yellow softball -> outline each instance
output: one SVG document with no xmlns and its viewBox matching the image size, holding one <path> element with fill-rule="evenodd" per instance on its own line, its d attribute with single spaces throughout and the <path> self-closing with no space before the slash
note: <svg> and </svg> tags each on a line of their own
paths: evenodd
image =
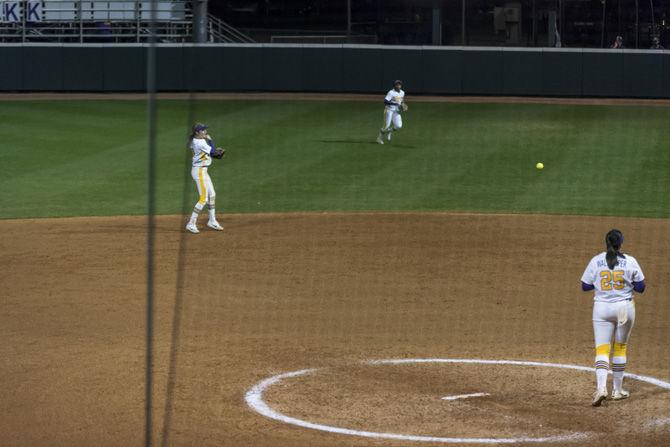
<svg viewBox="0 0 670 447">
<path fill-rule="evenodd" d="M 544 168 L 544 164 L 542 162 L 538 162 L 536 165 L 536 167 L 538 170 L 542 170 Z"/>
</svg>

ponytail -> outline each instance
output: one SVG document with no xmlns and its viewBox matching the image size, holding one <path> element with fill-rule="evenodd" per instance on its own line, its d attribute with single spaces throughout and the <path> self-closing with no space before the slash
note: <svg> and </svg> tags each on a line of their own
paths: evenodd
<svg viewBox="0 0 670 447">
<path fill-rule="evenodd" d="M 623 234 L 618 229 L 613 229 L 607 233 L 605 240 L 607 248 L 606 257 L 607 264 L 609 269 L 613 269 L 616 265 L 618 261 L 617 259 L 619 256 L 624 257 L 620 252 L 620 248 L 623 241 Z"/>
<path fill-rule="evenodd" d="M 607 248 L 606 258 L 607 264 L 610 270 L 615 268 L 614 267 L 616 266 L 617 262 L 617 251 L 613 246 L 609 245 Z"/>
<path fill-rule="evenodd" d="M 187 140 L 187 144 L 186 145 L 187 149 L 191 149 L 191 145 L 193 140 L 195 136 L 195 131 L 192 131 Z"/>
</svg>

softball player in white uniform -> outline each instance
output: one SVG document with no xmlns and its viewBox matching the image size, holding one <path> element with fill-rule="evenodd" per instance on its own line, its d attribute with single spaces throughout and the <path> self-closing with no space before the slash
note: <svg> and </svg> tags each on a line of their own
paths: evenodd
<svg viewBox="0 0 670 447">
<path fill-rule="evenodd" d="M 628 340 L 635 321 L 635 306 L 633 298 L 633 292 L 643 293 L 645 289 L 644 275 L 636 259 L 630 255 L 621 253 L 620 248 L 623 242 L 623 235 L 619 230 L 613 229 L 606 236 L 607 251 L 592 257 L 581 279 L 583 291 L 595 290 L 593 312 L 593 325 L 595 341 L 595 363 L 597 388 L 593 396 L 592 406 L 600 406 L 607 397 L 607 377 L 610 364 L 610 354 L 612 354 L 613 387 L 611 398 L 617 400 L 628 398 L 630 393 L 622 388 L 623 378 L 626 362 L 626 352 Z M 612 353 L 612 341 L 614 337 L 614 344 Z"/>
<path fill-rule="evenodd" d="M 404 99 L 405 93 L 402 89 L 402 81 L 397 79 L 394 83 L 394 88 L 388 92 L 384 100 L 385 107 L 384 112 L 384 125 L 380 130 L 376 141 L 380 144 L 384 144 L 383 139 L 385 135 L 389 142 L 393 132 L 401 129 L 403 124 L 402 121 L 401 112 L 407 110 L 407 106 L 404 103 Z"/>
<path fill-rule="evenodd" d="M 197 123 L 193 126 L 192 133 L 189 139 L 188 146 L 193 152 L 191 175 L 196 184 L 199 196 L 198 201 L 195 206 L 190 219 L 186 226 L 186 230 L 192 233 L 199 233 L 197 226 L 197 219 L 206 204 L 208 206 L 209 218 L 207 225 L 209 228 L 220 231 L 224 228 L 218 223 L 215 213 L 215 200 L 216 194 L 210 177 L 207 171 L 212 162 L 212 157 L 221 158 L 223 151 L 216 148 L 212 139 L 208 134 L 206 125 Z"/>
</svg>

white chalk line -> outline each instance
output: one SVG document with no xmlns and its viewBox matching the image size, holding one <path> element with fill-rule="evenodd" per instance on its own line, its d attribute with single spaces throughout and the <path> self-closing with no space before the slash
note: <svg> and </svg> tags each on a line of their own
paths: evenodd
<svg viewBox="0 0 670 447">
<path fill-rule="evenodd" d="M 372 365 L 401 364 L 438 363 L 486 364 L 499 365 L 533 366 L 577 370 L 591 372 L 595 372 L 595 368 L 577 365 L 541 362 L 508 360 L 490 360 L 468 359 L 446 359 L 435 358 L 431 359 L 397 359 L 375 360 L 366 362 Z M 670 383 L 653 377 L 629 373 L 625 371 L 624 376 L 635 380 L 648 383 L 670 391 Z M 609 370 L 609 374 L 613 373 Z"/>
<path fill-rule="evenodd" d="M 670 425 L 670 418 L 664 417 L 666 418 L 653 418 L 644 424 L 645 428 L 650 429 L 652 429 L 665 426 Z"/>
<path fill-rule="evenodd" d="M 479 392 L 477 393 L 473 393 L 460 395 L 446 396 L 442 397 L 441 400 L 452 401 L 471 398 L 474 397 L 479 397 L 490 396 L 490 393 Z"/>
<path fill-rule="evenodd" d="M 467 438 L 443 437 L 376 432 L 357 430 L 315 423 L 291 417 L 272 409 L 263 399 L 263 394 L 266 389 L 286 379 L 311 374 L 319 369 L 305 369 L 297 371 L 276 375 L 259 382 L 246 393 L 245 400 L 249 407 L 260 414 L 271 419 L 293 425 L 316 430 L 353 436 L 410 441 L 442 443 L 497 444 L 554 442 L 566 442 L 580 440 L 589 436 L 585 433 L 574 433 L 567 435 L 540 437 L 488 438 Z M 527 361 L 506 360 L 444 359 L 396 359 L 374 360 L 364 363 L 372 365 L 435 363 L 450 363 L 527 366 L 548 367 L 593 372 L 595 368 L 576 365 Z M 651 384 L 670 391 L 670 383 L 651 377 L 633 374 L 625 373 L 626 377 Z"/>
<path fill-rule="evenodd" d="M 268 418 L 292 425 L 327 432 L 362 437 L 408 441 L 443 443 L 481 444 L 503 444 L 526 443 L 559 442 L 567 442 L 581 440 L 588 437 L 588 434 L 579 432 L 566 435 L 539 437 L 491 438 L 469 438 L 443 437 L 364 431 L 332 426 L 310 422 L 288 416 L 271 408 L 263 399 L 263 394 L 267 388 L 280 382 L 285 379 L 308 375 L 319 369 L 305 369 L 277 375 L 267 378 L 253 386 L 245 395 L 245 401 L 251 409 Z M 453 359 L 446 359 L 435 358 L 431 359 L 396 359 L 374 360 L 365 363 L 371 365 L 437 363 L 453 364 L 457 363 L 470 364 L 507 365 L 546 367 L 594 372 L 595 368 L 576 365 L 527 361 L 505 360 Z M 670 383 L 652 377 L 628 373 L 624 373 L 626 377 L 651 384 L 670 391 Z"/>
<path fill-rule="evenodd" d="M 429 436 L 363 431 L 331 426 L 302 420 L 285 415 L 271 408 L 263 399 L 263 393 L 269 387 L 280 382 L 284 379 L 307 375 L 317 371 L 317 369 L 306 369 L 272 376 L 258 383 L 245 394 L 245 402 L 255 411 L 266 417 L 289 424 L 326 432 L 362 437 L 424 442 L 449 443 L 509 444 L 523 442 L 547 442 L 572 441 L 584 438 L 584 434 L 576 434 L 539 438 L 458 438 Z"/>
</svg>

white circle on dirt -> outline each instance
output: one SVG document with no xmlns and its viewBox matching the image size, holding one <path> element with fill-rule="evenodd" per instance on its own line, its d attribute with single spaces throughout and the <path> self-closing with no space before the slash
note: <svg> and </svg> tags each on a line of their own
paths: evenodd
<svg viewBox="0 0 670 447">
<path fill-rule="evenodd" d="M 361 437 L 407 441 L 442 443 L 499 444 L 565 442 L 575 441 L 587 438 L 588 434 L 579 432 L 563 435 L 540 437 L 531 437 L 527 436 L 499 438 L 440 437 L 427 435 L 414 435 L 365 431 L 333 426 L 311 422 L 286 415 L 271 408 L 263 399 L 264 392 L 270 387 L 277 384 L 286 379 L 308 375 L 319 371 L 319 369 L 305 369 L 272 376 L 265 379 L 255 385 L 246 392 L 245 399 L 247 405 L 256 412 L 268 418 L 292 425 L 332 433 Z M 373 360 L 365 363 L 369 365 L 392 365 L 433 363 L 528 366 L 565 369 L 590 372 L 595 372 L 594 368 L 576 365 L 527 361 L 504 360 L 458 359 L 430 358 L 426 359 L 395 359 Z M 670 383 L 656 378 L 628 373 L 624 373 L 625 377 L 650 384 L 670 391 Z"/>
</svg>

